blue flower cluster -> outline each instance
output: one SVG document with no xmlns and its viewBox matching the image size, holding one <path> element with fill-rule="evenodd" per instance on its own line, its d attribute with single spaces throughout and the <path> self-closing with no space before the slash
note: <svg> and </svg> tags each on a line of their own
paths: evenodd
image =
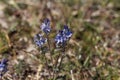
<svg viewBox="0 0 120 80">
<path fill-rule="evenodd" d="M 59 45 L 57 46 L 61 45 L 65 45 L 67 41 L 71 38 L 72 34 L 72 32 L 68 27 L 67 25 L 64 25 L 64 29 L 59 31 L 55 38 L 56 45 Z"/>
<path fill-rule="evenodd" d="M 66 44 L 66 42 L 70 39 L 72 35 L 72 31 L 69 29 L 67 25 L 64 25 L 64 29 L 59 31 L 55 38 L 55 42 L 57 46 L 60 46 Z M 45 19 L 41 26 L 41 30 L 48 36 L 49 32 L 50 34 L 51 29 L 50 24 L 50 20 L 49 19 Z M 35 42 L 37 46 L 42 47 L 44 43 L 45 44 L 47 42 L 47 38 L 42 38 L 44 37 L 40 34 L 37 34 L 36 36 L 35 34 L 34 41 Z"/>
<path fill-rule="evenodd" d="M 36 34 L 34 38 L 34 42 L 35 42 L 37 46 L 42 47 L 43 44 L 47 42 L 47 39 L 46 38 L 42 38 L 44 37 L 40 34 Z"/>
<path fill-rule="evenodd" d="M 49 34 L 51 30 L 50 25 L 50 20 L 46 18 L 40 27 L 41 27 L 41 29 L 44 33 L 48 35 Z M 46 37 L 45 39 L 41 34 L 36 34 L 34 38 L 34 42 L 35 42 L 37 46 L 42 47 L 44 43 L 45 44 L 47 41 Z"/>
<path fill-rule="evenodd" d="M 4 59 L 0 62 L 0 77 L 4 76 L 3 75 L 7 70 L 7 64 L 8 60 Z"/>
<path fill-rule="evenodd" d="M 41 26 L 40 26 L 42 31 L 46 33 L 48 35 L 49 34 L 51 30 L 50 25 L 50 20 L 49 19 L 45 19 Z"/>
</svg>

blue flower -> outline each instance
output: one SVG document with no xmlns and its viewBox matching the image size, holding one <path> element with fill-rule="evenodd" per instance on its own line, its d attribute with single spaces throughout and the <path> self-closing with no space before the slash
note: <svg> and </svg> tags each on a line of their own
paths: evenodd
<svg viewBox="0 0 120 80">
<path fill-rule="evenodd" d="M 63 30 L 60 30 L 56 36 L 55 39 L 56 45 L 61 45 L 59 46 L 63 45 L 62 46 L 66 44 L 67 41 L 71 38 L 72 34 L 72 33 L 68 27 L 68 26 L 65 25 Z"/>
<path fill-rule="evenodd" d="M 44 37 L 40 34 L 36 34 L 34 38 L 34 42 L 35 42 L 37 46 L 42 47 L 44 43 L 45 44 L 47 40 L 46 38 L 42 38 Z"/>
<path fill-rule="evenodd" d="M 68 41 L 70 39 L 72 35 L 72 30 L 71 32 L 67 25 L 64 25 L 64 27 L 63 32 L 67 39 Z"/>
<path fill-rule="evenodd" d="M 67 39 L 66 38 L 63 33 L 63 31 L 59 31 L 55 38 L 56 45 L 57 44 L 64 44 Z"/>
<path fill-rule="evenodd" d="M 8 60 L 4 59 L 0 62 L 0 77 L 4 76 L 3 75 L 7 70 L 7 64 Z"/>
<path fill-rule="evenodd" d="M 51 30 L 50 25 L 50 20 L 49 19 L 45 19 L 41 26 L 40 26 L 43 32 L 46 32 L 44 33 L 49 34 Z"/>
</svg>

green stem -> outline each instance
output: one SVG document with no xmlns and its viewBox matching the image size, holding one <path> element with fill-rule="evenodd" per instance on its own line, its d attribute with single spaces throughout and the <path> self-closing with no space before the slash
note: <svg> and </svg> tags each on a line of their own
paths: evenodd
<svg viewBox="0 0 120 80">
<path fill-rule="evenodd" d="M 48 46 L 50 54 L 50 58 L 51 58 L 53 64 L 53 60 L 51 51 L 50 40 L 48 35 L 46 34 Z"/>
<path fill-rule="evenodd" d="M 47 37 L 48 48 L 49 48 L 50 56 L 53 65 L 53 58 L 52 59 L 51 46 L 50 46 L 50 39 L 49 39 L 49 36 L 46 34 L 46 37 Z M 54 67 L 53 67 L 54 68 Z M 54 69 L 53 70 L 54 70 Z M 51 74 L 50 74 L 51 75 Z M 54 77 L 54 76 L 53 77 Z"/>
<path fill-rule="evenodd" d="M 62 55 L 60 54 L 57 60 L 56 66 L 55 67 L 56 69 L 57 67 L 59 71 L 62 63 L 62 61 L 65 55 L 65 45 L 63 46 Z M 55 75 L 53 80 L 55 80 L 58 74 L 55 72 L 53 72 L 57 75 Z M 58 61 L 59 60 L 60 58 L 60 61 Z"/>
</svg>

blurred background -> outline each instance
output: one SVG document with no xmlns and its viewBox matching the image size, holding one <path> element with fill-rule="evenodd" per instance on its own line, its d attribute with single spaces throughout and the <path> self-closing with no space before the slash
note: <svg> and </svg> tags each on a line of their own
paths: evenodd
<svg viewBox="0 0 120 80">
<path fill-rule="evenodd" d="M 42 64 L 38 64 L 39 59 L 38 55 L 40 55 L 38 49 L 35 45 L 33 39 L 34 35 L 38 33 L 41 33 L 40 26 L 43 21 L 45 18 L 49 18 L 51 22 L 52 32 L 50 36 L 52 39 L 56 35 L 55 32 L 56 32 L 60 29 L 61 29 L 64 24 L 67 24 L 72 31 L 73 31 L 73 35 L 69 42 L 66 53 L 68 57 L 63 60 L 62 69 L 63 69 L 59 74 L 63 75 L 62 76 L 58 76 L 57 80 L 120 80 L 120 0 L 0 0 L 0 59 L 5 58 L 9 59 L 8 64 L 8 70 L 4 76 L 4 80 L 38 80 L 36 79 L 42 80 L 46 80 L 44 79 L 45 78 L 41 79 L 35 77 L 38 71 L 38 67 L 42 66 L 41 65 L 45 66 Z M 40 71 L 42 71 L 42 68 L 40 68 Z"/>
</svg>

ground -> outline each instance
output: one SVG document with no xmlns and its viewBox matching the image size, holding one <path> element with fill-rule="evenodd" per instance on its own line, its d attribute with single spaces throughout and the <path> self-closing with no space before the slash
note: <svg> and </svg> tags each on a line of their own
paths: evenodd
<svg viewBox="0 0 120 80">
<path fill-rule="evenodd" d="M 8 59 L 7 72 L 2 76 L 1 80 L 120 80 L 120 23 L 120 0 L 0 0 L 0 61 L 4 58 Z M 41 30 L 40 26 L 43 22 L 45 18 L 50 19 L 51 31 L 49 36 L 50 42 L 51 52 L 47 49 L 44 51 L 34 43 L 34 38 L 35 34 L 41 33 L 43 34 L 42 30 Z M 69 41 L 68 41 L 64 51 L 61 51 L 61 49 L 56 49 L 54 41 L 55 36 L 60 29 L 62 29 L 64 24 L 68 25 L 73 34 Z M 62 56 L 61 64 L 59 65 L 59 60 Z M 59 67 L 57 67 L 57 63 L 58 65 Z"/>
</svg>

